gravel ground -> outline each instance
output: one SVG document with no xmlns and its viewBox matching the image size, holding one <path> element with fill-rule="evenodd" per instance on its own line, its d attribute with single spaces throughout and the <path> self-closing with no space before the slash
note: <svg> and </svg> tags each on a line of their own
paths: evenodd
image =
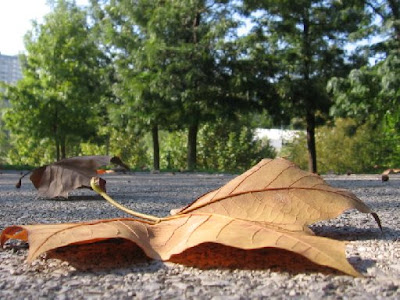
<svg viewBox="0 0 400 300">
<path fill-rule="evenodd" d="M 400 222 L 399 218 L 400 206 L 400 176 L 392 175 L 388 182 L 381 182 L 379 175 L 363 175 L 335 176 L 324 176 L 331 185 L 351 190 L 377 212 L 381 219 L 384 230 L 382 235 L 371 216 L 354 211 L 346 212 L 337 219 L 316 224 L 311 227 L 319 235 L 349 241 L 346 251 L 347 259 L 366 277 L 358 278 L 327 272 L 292 272 L 283 269 L 247 270 L 217 269 L 205 270 L 157 261 L 141 262 L 121 268 L 88 270 L 80 270 L 58 259 L 37 259 L 31 264 L 26 264 L 27 246 L 23 243 L 9 243 L 0 252 L 0 299 L 213 299 L 400 299 Z M 20 173 L 9 171 L 0 174 L 0 231 L 9 225 L 44 223 L 70 222 L 127 216 L 96 196 L 93 192 L 84 190 L 74 191 L 70 200 L 48 200 L 36 198 L 36 191 L 28 179 L 23 181 L 22 189 L 16 190 L 14 186 Z M 172 209 L 186 204 L 208 191 L 224 184 L 235 176 L 229 175 L 190 174 L 160 174 L 136 173 L 123 175 L 115 174 L 102 176 L 107 180 L 108 193 L 123 204 L 133 209 L 144 213 L 165 216 Z"/>
</svg>

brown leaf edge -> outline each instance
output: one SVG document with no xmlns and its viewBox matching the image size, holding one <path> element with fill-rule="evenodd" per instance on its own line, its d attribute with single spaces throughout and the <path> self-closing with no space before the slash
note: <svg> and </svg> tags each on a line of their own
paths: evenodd
<svg viewBox="0 0 400 300">
<path fill-rule="evenodd" d="M 284 250 L 304 257 L 317 265 L 335 269 L 352 276 L 357 277 L 363 276 L 348 262 L 344 254 L 346 242 L 338 241 L 331 239 L 312 235 L 277 231 L 273 228 L 252 222 L 241 220 L 233 221 L 223 216 L 202 214 L 190 214 L 164 220 L 156 224 L 134 219 L 114 219 L 80 223 L 34 225 L 12 226 L 5 229 L 1 235 L 1 242 L 2 246 L 9 239 L 17 239 L 28 241 L 29 245 L 28 263 L 44 253 L 68 246 L 90 244 L 117 238 L 126 239 L 140 247 L 148 257 L 156 260 L 171 261 L 189 251 L 201 245 L 209 243 L 236 248 L 240 251 L 251 251 L 271 248 Z M 231 237 L 231 231 L 226 228 L 232 226 L 234 230 L 236 237 Z M 182 239 L 178 238 L 178 232 L 184 232 Z M 185 264 L 183 260 L 178 258 L 176 262 Z M 273 237 L 271 241 L 268 237 L 271 233 Z M 220 239 L 223 235 L 228 239 Z M 187 230 L 194 227 L 194 231 Z"/>
</svg>

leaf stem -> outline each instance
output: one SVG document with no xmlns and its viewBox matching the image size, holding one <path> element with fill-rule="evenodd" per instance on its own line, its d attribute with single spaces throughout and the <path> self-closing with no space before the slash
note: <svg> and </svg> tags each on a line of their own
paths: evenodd
<svg viewBox="0 0 400 300">
<path fill-rule="evenodd" d="M 93 190 L 99 194 L 107 201 L 116 207 L 125 212 L 129 214 L 142 219 L 149 220 L 158 223 L 163 219 L 154 216 L 140 213 L 129 209 L 120 204 L 114 200 L 101 188 L 100 183 L 100 179 L 97 177 L 92 177 L 90 183 L 91 186 Z"/>
<path fill-rule="evenodd" d="M 29 174 L 32 173 L 32 170 L 30 170 L 28 171 L 21 176 L 20 177 L 16 185 L 15 184 L 16 188 L 20 188 L 22 184 L 22 179 Z"/>
</svg>

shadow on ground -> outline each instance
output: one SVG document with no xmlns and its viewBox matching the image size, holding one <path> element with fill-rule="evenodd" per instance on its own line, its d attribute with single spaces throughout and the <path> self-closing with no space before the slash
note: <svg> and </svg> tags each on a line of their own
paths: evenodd
<svg viewBox="0 0 400 300">
<path fill-rule="evenodd" d="M 268 270 L 280 272 L 288 272 L 293 275 L 303 273 L 318 273 L 338 275 L 343 275 L 343 273 L 331 268 L 315 264 L 306 258 L 298 254 L 285 250 L 274 248 L 266 248 L 251 250 L 244 250 L 213 243 L 204 243 L 171 257 L 170 262 L 203 269 L 215 269 Z M 143 267 L 143 263 L 149 264 L 152 260 L 148 258 L 142 249 L 132 242 L 121 239 L 111 239 L 90 244 L 74 245 L 63 247 L 52 251 L 48 253 L 47 257 L 66 261 L 80 272 L 85 272 L 100 271 L 124 268 Z M 357 257 L 352 259 L 356 268 L 361 264 L 362 272 L 375 263 L 372 261 L 361 261 Z M 157 264 L 159 269 L 164 264 Z"/>
<path fill-rule="evenodd" d="M 330 238 L 338 240 L 349 241 L 354 241 L 359 240 L 363 241 L 368 240 L 392 240 L 400 237 L 400 230 L 388 227 L 383 227 L 382 232 L 377 228 L 361 228 L 345 225 L 341 226 L 335 225 L 319 225 L 311 228 L 316 235 Z"/>
</svg>

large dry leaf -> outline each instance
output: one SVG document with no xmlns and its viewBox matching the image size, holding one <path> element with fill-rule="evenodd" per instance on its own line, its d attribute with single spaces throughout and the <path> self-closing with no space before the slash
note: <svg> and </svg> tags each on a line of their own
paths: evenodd
<svg viewBox="0 0 400 300">
<path fill-rule="evenodd" d="M 10 226 L 1 233 L 1 245 L 9 239 L 21 239 L 29 242 L 28 261 L 33 260 L 43 253 L 68 246 L 97 243 L 112 239 L 121 239 L 129 241 L 141 248 L 149 258 L 175 261 L 180 254 L 179 262 L 185 263 L 185 256 L 180 255 L 191 249 L 205 245 L 216 244 L 246 250 L 275 248 L 301 255 L 314 263 L 336 269 L 354 276 L 360 275 L 348 262 L 345 255 L 345 242 L 316 236 L 305 226 L 311 223 L 336 216 L 346 209 L 354 208 L 367 213 L 373 213 L 368 207 L 351 193 L 330 187 L 319 177 L 300 170 L 296 166 L 284 159 L 264 160 L 256 166 L 219 189 L 203 196 L 173 216 L 164 218 L 159 222 L 149 222 L 136 219 L 121 219 L 103 220 L 86 223 L 42 225 Z"/>
<path fill-rule="evenodd" d="M 114 163 L 125 166 L 118 157 L 106 156 L 81 156 L 77 157 L 67 158 L 51 164 L 43 166 L 32 171 L 30 178 L 33 184 L 36 188 L 40 196 L 49 198 L 60 197 L 68 197 L 69 192 L 75 189 L 85 187 L 90 189 L 90 179 L 97 174 L 96 170 L 102 166 L 105 166 Z"/>
</svg>

